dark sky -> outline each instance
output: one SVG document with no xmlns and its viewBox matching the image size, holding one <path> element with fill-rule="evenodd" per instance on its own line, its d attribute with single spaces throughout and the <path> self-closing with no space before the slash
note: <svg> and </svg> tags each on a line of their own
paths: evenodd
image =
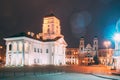
<svg viewBox="0 0 120 80">
<path fill-rule="evenodd" d="M 86 43 L 92 43 L 92 38 L 93 40 L 94 36 L 98 36 L 99 42 L 99 46 L 102 47 L 104 47 L 103 46 L 102 42 L 105 40 L 111 40 L 112 42 L 112 37 L 115 31 L 115 27 L 116 23 L 120 17 L 120 0 L 0 0 L 0 44 L 3 45 L 4 45 L 3 40 L 4 37 L 7 37 L 13 35 L 17 33 L 31 31 L 37 33 L 41 32 L 42 26 L 42 21 L 44 16 L 49 14 L 52 12 L 60 19 L 61 23 L 62 34 L 64 35 L 65 39 L 68 44 L 68 47 L 78 47 L 79 45 L 79 40 L 81 36 L 84 36 L 85 38 Z"/>
</svg>

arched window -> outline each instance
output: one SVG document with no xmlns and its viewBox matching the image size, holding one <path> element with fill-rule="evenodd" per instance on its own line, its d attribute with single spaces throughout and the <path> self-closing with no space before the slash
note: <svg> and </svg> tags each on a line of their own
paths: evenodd
<svg viewBox="0 0 120 80">
<path fill-rule="evenodd" d="M 81 44 L 82 45 L 83 45 L 82 41 Z"/>
<path fill-rule="evenodd" d="M 96 45 L 96 41 L 94 44 Z"/>
<path fill-rule="evenodd" d="M 9 51 L 13 50 L 12 49 L 12 44 L 10 44 L 9 47 Z"/>
<path fill-rule="evenodd" d="M 81 47 L 81 50 L 83 50 L 83 47 Z"/>
</svg>

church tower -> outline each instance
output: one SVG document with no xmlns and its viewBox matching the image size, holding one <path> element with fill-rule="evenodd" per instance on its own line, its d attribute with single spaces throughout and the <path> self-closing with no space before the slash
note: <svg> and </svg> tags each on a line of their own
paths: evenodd
<svg viewBox="0 0 120 80">
<path fill-rule="evenodd" d="M 94 51 L 98 51 L 98 40 L 96 36 L 95 36 L 93 40 L 93 49 Z"/>
<path fill-rule="evenodd" d="M 84 37 L 81 37 L 80 41 L 79 48 L 80 53 L 84 53 L 84 45 L 85 47 L 84 42 Z"/>
<path fill-rule="evenodd" d="M 57 37 L 61 37 L 61 33 L 60 22 L 58 18 L 56 18 L 54 14 L 50 14 L 50 15 L 45 16 L 43 20 L 43 25 L 42 30 L 43 40 L 54 39 Z"/>
</svg>

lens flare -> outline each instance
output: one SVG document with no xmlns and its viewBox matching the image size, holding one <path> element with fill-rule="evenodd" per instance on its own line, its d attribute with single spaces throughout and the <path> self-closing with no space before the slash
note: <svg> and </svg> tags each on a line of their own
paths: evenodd
<svg viewBox="0 0 120 80">
<path fill-rule="evenodd" d="M 85 33 L 86 29 L 86 28 L 90 23 L 92 19 L 91 15 L 89 15 L 91 14 L 86 11 L 82 11 L 84 12 L 79 12 L 72 15 L 70 25 L 71 23 L 71 27 L 73 35 L 77 37 L 78 39 L 81 35 L 84 36 L 86 32 Z"/>
</svg>

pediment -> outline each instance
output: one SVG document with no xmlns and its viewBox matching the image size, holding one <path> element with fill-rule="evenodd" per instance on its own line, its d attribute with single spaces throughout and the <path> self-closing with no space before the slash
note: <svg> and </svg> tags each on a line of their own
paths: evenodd
<svg viewBox="0 0 120 80">
<path fill-rule="evenodd" d="M 87 44 L 86 48 L 89 49 L 91 49 L 92 48 L 90 44 Z"/>
<path fill-rule="evenodd" d="M 65 40 L 63 39 L 65 38 L 61 38 L 56 41 L 60 43 L 61 44 L 65 44 L 63 45 L 67 46 L 67 44 Z"/>
</svg>

